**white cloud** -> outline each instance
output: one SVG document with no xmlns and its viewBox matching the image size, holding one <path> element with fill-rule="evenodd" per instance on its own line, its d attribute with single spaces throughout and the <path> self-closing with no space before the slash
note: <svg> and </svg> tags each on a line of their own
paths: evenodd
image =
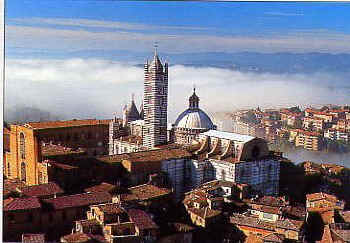
<svg viewBox="0 0 350 243">
<path fill-rule="evenodd" d="M 126 64 L 94 59 L 38 60 L 39 59 L 27 60 L 10 59 L 6 61 L 5 106 L 11 106 L 23 104 L 36 107 L 59 114 L 64 114 L 67 118 L 100 117 L 111 117 L 114 112 L 120 113 L 122 104 L 130 100 L 131 93 L 135 93 L 139 105 L 143 91 L 143 68 L 133 66 Z M 196 84 L 197 92 L 201 99 L 200 105 L 205 111 L 212 112 L 259 106 L 269 107 L 297 105 L 334 103 L 339 104 L 350 103 L 348 94 L 350 90 L 345 79 L 327 74 L 302 75 L 302 74 L 289 75 L 245 73 L 217 68 L 197 68 L 178 65 L 169 67 L 169 120 L 173 121 L 179 113 L 188 107 L 187 98 L 191 95 L 193 84 Z"/>
<path fill-rule="evenodd" d="M 58 50 L 66 52 L 71 51 L 95 49 L 114 50 L 144 51 L 150 49 L 155 41 L 160 41 L 162 49 L 170 53 L 191 52 L 205 52 L 209 51 L 228 52 L 246 51 L 269 52 L 289 51 L 294 52 L 311 52 L 315 51 L 320 52 L 343 53 L 350 52 L 350 35 L 325 31 L 312 31 L 290 32 L 283 35 L 279 34 L 268 34 L 264 37 L 244 36 L 218 36 L 212 35 L 205 31 L 200 34 L 173 34 L 171 30 L 163 34 L 135 32 L 116 30 L 109 31 L 105 30 L 96 32 L 85 29 L 60 29 L 47 27 L 12 25 L 6 25 L 6 44 L 8 47 L 31 48 Z"/>
</svg>

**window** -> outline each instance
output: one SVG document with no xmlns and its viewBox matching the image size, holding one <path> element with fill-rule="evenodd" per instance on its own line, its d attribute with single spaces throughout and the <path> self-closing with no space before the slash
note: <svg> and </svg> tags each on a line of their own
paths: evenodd
<svg viewBox="0 0 350 243">
<path fill-rule="evenodd" d="M 39 184 L 43 184 L 43 177 L 42 172 L 39 172 L 38 178 L 38 182 Z"/>
<path fill-rule="evenodd" d="M 22 162 L 21 165 L 21 181 L 26 182 L 26 166 L 25 162 Z"/>
<path fill-rule="evenodd" d="M 8 167 L 7 176 L 10 177 L 11 175 L 10 162 L 8 162 Z"/>
<path fill-rule="evenodd" d="M 263 218 L 268 219 L 273 219 L 273 215 L 272 214 L 264 213 L 263 214 Z"/>
<path fill-rule="evenodd" d="M 25 138 L 23 133 L 20 133 L 20 155 L 22 159 L 25 159 Z"/>
</svg>

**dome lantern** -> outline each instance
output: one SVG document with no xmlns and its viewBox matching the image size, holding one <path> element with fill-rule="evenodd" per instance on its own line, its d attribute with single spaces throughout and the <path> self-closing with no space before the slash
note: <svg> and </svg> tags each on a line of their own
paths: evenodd
<svg viewBox="0 0 350 243">
<path fill-rule="evenodd" d="M 192 109 L 198 109 L 199 107 L 199 98 L 196 94 L 195 92 L 195 88 L 194 86 L 193 93 L 190 97 L 189 100 L 189 108 Z"/>
</svg>

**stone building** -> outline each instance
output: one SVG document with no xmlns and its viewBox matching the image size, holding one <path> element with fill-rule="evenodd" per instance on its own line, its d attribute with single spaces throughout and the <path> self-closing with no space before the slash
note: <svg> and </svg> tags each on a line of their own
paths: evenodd
<svg viewBox="0 0 350 243">
<path fill-rule="evenodd" d="M 202 165 L 200 167 L 205 169 L 203 171 L 197 170 L 197 177 L 205 181 L 197 181 L 194 183 L 199 184 L 213 179 L 224 180 L 251 185 L 249 186 L 265 195 L 276 195 L 279 191 L 279 174 L 280 164 L 279 159 L 276 155 L 270 154 L 266 141 L 260 138 L 220 131 L 210 130 L 198 135 L 200 142 L 197 146 L 199 148 L 193 152 L 196 156 L 193 160 Z"/>
<path fill-rule="evenodd" d="M 199 108 L 199 98 L 196 94 L 194 89 L 193 93 L 189 99 L 189 108 L 180 114 L 176 120 L 173 126 L 174 131 L 173 134 L 174 138 L 169 138 L 176 143 L 181 144 L 191 144 L 193 140 L 195 140 L 198 134 L 209 130 L 216 129 L 216 127 L 213 123 L 208 115 L 204 111 Z"/>
<path fill-rule="evenodd" d="M 156 49 L 154 55 L 152 62 L 150 63 L 147 62 L 144 66 L 144 100 L 143 104 L 144 108 L 144 120 L 145 124 L 143 132 L 143 145 L 150 148 L 167 143 L 167 115 L 168 93 L 168 64 L 164 62 L 164 67 L 159 59 Z"/>
<path fill-rule="evenodd" d="M 141 119 L 140 118 L 140 114 L 135 104 L 134 99 L 134 95 L 132 95 L 132 98 L 130 104 L 126 106 L 124 106 L 123 111 L 123 126 L 126 127 L 127 127 L 128 124 L 133 121 Z"/>
<path fill-rule="evenodd" d="M 107 154 L 108 148 L 108 132 L 110 120 L 98 120 L 92 119 L 90 120 L 77 120 L 63 121 L 41 122 L 30 122 L 25 124 L 15 125 L 11 125 L 10 142 L 10 151 L 7 155 L 6 160 L 6 176 L 11 179 L 18 178 L 28 185 L 33 185 L 43 183 L 41 168 L 45 168 L 41 164 L 47 145 L 56 145 L 63 148 L 64 151 L 71 151 L 83 149 L 89 155 Z"/>
</svg>

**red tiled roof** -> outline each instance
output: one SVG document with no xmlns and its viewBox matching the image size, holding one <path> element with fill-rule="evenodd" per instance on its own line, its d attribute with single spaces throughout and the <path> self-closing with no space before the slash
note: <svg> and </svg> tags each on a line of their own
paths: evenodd
<svg viewBox="0 0 350 243">
<path fill-rule="evenodd" d="M 79 148 L 75 149 L 59 145 L 53 144 L 46 144 L 41 146 L 42 151 L 42 155 L 45 156 L 61 155 L 70 154 L 82 154 L 86 153 L 86 150 L 82 148 Z"/>
<path fill-rule="evenodd" d="M 263 237 L 264 242 L 280 242 L 280 243 L 284 242 L 284 237 L 285 239 L 284 235 L 279 234 L 275 233 L 272 233 Z"/>
<path fill-rule="evenodd" d="M 139 185 L 134 187 L 130 187 L 129 190 L 131 193 L 137 197 L 137 199 L 142 200 L 147 200 L 160 197 L 163 196 L 168 195 L 172 192 L 171 191 L 170 189 L 158 187 L 154 185 L 148 184 L 142 184 L 144 185 Z"/>
<path fill-rule="evenodd" d="M 78 243 L 93 242 L 91 237 L 87 234 L 78 232 L 79 233 L 75 233 L 63 236 L 62 238 L 61 236 L 61 242 L 74 243 Z"/>
<path fill-rule="evenodd" d="M 124 209 L 123 209 L 116 203 L 108 203 L 106 204 L 98 205 L 94 206 L 97 207 L 103 212 L 107 214 L 120 214 L 125 212 Z"/>
<path fill-rule="evenodd" d="M 34 197 L 47 196 L 64 193 L 64 191 L 56 184 L 52 182 L 48 182 L 50 183 L 24 187 L 19 190 L 25 195 L 30 197 Z"/>
<path fill-rule="evenodd" d="M 44 243 L 45 241 L 45 235 L 43 234 L 22 234 L 22 243 Z"/>
<path fill-rule="evenodd" d="M 107 192 L 97 192 L 93 193 L 87 193 L 65 196 L 49 199 L 47 199 L 43 200 L 47 203 L 51 204 L 56 210 L 65 208 L 76 207 L 80 207 L 109 202 L 112 200 L 112 195 Z"/>
<path fill-rule="evenodd" d="M 129 211 L 128 209 L 128 214 L 132 222 L 134 222 L 137 227 L 142 230 L 147 229 L 158 229 L 158 226 L 156 225 L 148 214 L 142 210 L 136 209 L 130 209 Z"/>
<path fill-rule="evenodd" d="M 59 168 L 65 170 L 69 170 L 78 169 L 79 167 L 69 165 L 56 162 L 52 161 L 48 161 L 48 163 L 54 167 Z"/>
<path fill-rule="evenodd" d="M 117 186 L 107 183 L 103 182 L 101 184 L 94 186 L 84 189 L 85 192 L 110 192 L 114 190 Z"/>
<path fill-rule="evenodd" d="M 349 223 L 350 223 L 350 211 L 344 211 L 340 212 L 341 217 L 343 218 L 344 222 Z"/>
<path fill-rule="evenodd" d="M 267 196 L 263 196 L 263 197 L 256 198 L 247 200 L 246 201 L 251 204 L 263 205 L 275 207 L 279 207 L 286 206 L 288 203 L 284 201 L 284 199 L 280 197 Z"/>
<path fill-rule="evenodd" d="M 61 121 L 57 121 L 37 122 L 30 122 L 23 125 L 25 126 L 32 129 L 43 129 L 60 128 L 67 127 L 86 126 L 103 125 L 107 125 L 113 120 L 99 120 L 93 119 L 79 120 L 74 119 L 74 120 Z"/>
<path fill-rule="evenodd" d="M 337 202 L 337 198 L 336 196 L 321 192 L 319 193 L 307 194 L 306 197 L 307 200 L 310 201 L 316 201 L 325 199 L 326 200 L 334 202 Z"/>
<path fill-rule="evenodd" d="M 187 150 L 179 148 L 169 148 L 167 149 L 159 149 L 129 153 L 121 154 L 117 155 L 105 156 L 98 157 L 99 160 L 106 162 L 113 163 L 118 162 L 122 162 L 123 160 L 127 160 L 132 162 L 143 162 L 160 161 L 172 159 L 183 158 L 191 157 L 192 155 Z"/>
<path fill-rule="evenodd" d="M 27 198 L 15 198 L 5 199 L 4 202 L 4 206 L 3 210 L 6 211 L 26 210 L 41 208 L 41 205 L 39 199 L 35 197 L 31 197 Z"/>
<path fill-rule="evenodd" d="M 17 188 L 20 188 L 25 187 L 25 184 L 21 181 L 18 179 L 5 179 L 4 182 L 4 189 L 6 189 L 10 191 L 15 191 L 13 192 L 17 191 Z"/>
<path fill-rule="evenodd" d="M 221 211 L 219 210 L 215 210 L 208 208 L 196 208 L 192 207 L 194 208 L 190 208 L 187 210 L 194 214 L 202 218 L 209 218 L 217 216 L 221 214 Z"/>
</svg>

